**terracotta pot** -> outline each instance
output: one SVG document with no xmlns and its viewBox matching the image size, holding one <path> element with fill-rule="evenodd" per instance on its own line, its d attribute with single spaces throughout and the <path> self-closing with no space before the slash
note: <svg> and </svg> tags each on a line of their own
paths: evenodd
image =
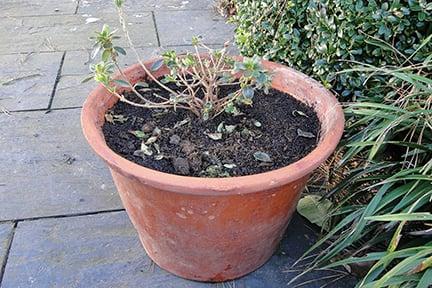
<svg viewBox="0 0 432 288">
<path fill-rule="evenodd" d="M 164 173 L 146 168 L 129 161 L 114 152 L 107 146 L 101 129 L 106 111 L 116 103 L 117 99 L 100 86 L 94 89 L 83 106 L 81 121 L 85 137 L 96 153 L 108 164 L 122 201 L 148 255 L 161 267 L 177 275 L 188 279 L 217 282 L 237 278 L 255 270 L 262 265 L 270 258 L 284 233 L 310 173 L 322 163 L 334 150 L 343 132 L 344 118 L 342 110 L 335 97 L 317 82 L 297 71 L 276 63 L 264 61 L 263 66 L 273 73 L 272 87 L 291 95 L 315 109 L 321 122 L 321 138 L 317 147 L 309 154 L 298 161 L 280 169 L 255 175 L 220 179 L 188 177 Z M 146 75 L 140 65 L 134 65 L 124 71 L 131 82 L 142 80 Z M 168 71 L 163 67 L 154 76 L 160 76 Z M 149 61 L 145 63 L 149 68 L 154 61 Z"/>
</svg>

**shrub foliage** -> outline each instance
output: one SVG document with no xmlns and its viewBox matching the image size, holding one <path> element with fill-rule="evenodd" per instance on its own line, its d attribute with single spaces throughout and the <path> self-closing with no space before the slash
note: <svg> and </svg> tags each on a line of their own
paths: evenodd
<svg viewBox="0 0 432 288">
<path fill-rule="evenodd" d="M 329 269 L 338 266 L 362 267 L 366 270 L 356 287 L 411 287 L 424 288 L 431 287 L 432 278 L 432 107 L 432 50 L 422 63 L 397 67 L 376 67 L 365 64 L 349 69 L 343 73 L 356 71 L 368 74 L 371 80 L 385 76 L 389 80 L 382 84 L 381 92 L 347 105 L 345 111 L 347 118 L 346 134 L 340 149 L 341 155 L 331 169 L 336 170 L 346 167 L 351 162 L 357 163 L 354 168 L 345 169 L 341 179 L 325 197 L 332 197 L 335 203 L 333 212 L 329 213 L 330 225 L 323 238 L 310 249 L 307 254 L 324 243 L 329 244 L 313 258 L 309 270 L 319 267 Z M 432 40 L 432 33 L 422 43 L 423 48 Z"/>
<path fill-rule="evenodd" d="M 420 46 L 422 42 L 432 31 L 432 2 L 424 0 L 395 1 L 331 0 L 276 0 L 237 0 L 237 15 L 233 18 L 237 25 L 236 40 L 243 55 L 258 54 L 270 59 L 290 65 L 314 77 L 344 96 L 358 96 L 364 94 L 363 84 L 366 79 L 366 74 L 357 72 L 338 74 L 337 72 L 348 68 L 356 61 L 379 67 L 391 65 L 400 66 L 403 62 L 420 63 L 427 57 L 426 52 L 431 50 L 432 43 L 413 54 Z M 371 80 L 369 87 L 375 87 Z M 411 59 L 408 55 L 415 55 Z"/>
</svg>

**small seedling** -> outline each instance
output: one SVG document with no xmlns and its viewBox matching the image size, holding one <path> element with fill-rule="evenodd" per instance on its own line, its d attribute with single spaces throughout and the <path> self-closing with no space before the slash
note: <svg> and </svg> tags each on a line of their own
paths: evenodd
<svg viewBox="0 0 432 288">
<path fill-rule="evenodd" d="M 258 151 L 253 154 L 254 158 L 258 161 L 265 162 L 269 163 L 273 161 L 272 160 L 270 156 L 266 153 L 264 152 Z"/>
<path fill-rule="evenodd" d="M 315 138 L 315 135 L 313 133 L 304 131 L 299 128 L 298 127 L 297 132 L 298 136 L 308 138 Z"/>
</svg>

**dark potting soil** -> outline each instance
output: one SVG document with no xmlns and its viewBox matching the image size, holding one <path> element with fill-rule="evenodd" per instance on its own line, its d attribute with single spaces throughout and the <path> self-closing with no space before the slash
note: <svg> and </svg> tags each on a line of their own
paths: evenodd
<svg viewBox="0 0 432 288">
<path fill-rule="evenodd" d="M 319 139 L 320 127 L 318 118 L 314 110 L 296 99 L 275 89 L 271 89 L 268 95 L 261 91 L 256 91 L 253 106 L 241 107 L 242 115 L 234 116 L 223 113 L 211 120 L 203 121 L 187 110 L 179 109 L 175 112 L 171 109 L 145 109 L 132 106 L 120 101 L 107 113 L 103 131 L 108 146 L 114 151 L 125 158 L 140 165 L 163 172 L 182 175 L 205 177 L 224 177 L 250 175 L 281 168 L 302 158 L 315 148 Z M 222 97 L 234 91 L 233 87 L 220 90 Z M 124 95 L 129 99 L 137 101 L 136 96 L 132 93 Z M 161 95 L 165 96 L 164 91 L 156 90 Z M 154 91 L 143 92 L 144 95 L 153 93 Z M 142 142 L 149 143 L 142 149 Z M 150 88 L 158 89 L 151 83 Z"/>
</svg>

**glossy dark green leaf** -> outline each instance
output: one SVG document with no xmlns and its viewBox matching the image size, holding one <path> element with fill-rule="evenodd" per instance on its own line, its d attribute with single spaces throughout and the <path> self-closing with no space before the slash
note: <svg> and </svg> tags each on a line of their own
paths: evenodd
<svg viewBox="0 0 432 288">
<path fill-rule="evenodd" d="M 138 88 L 138 89 L 141 88 L 148 88 L 149 86 L 150 85 L 146 82 L 140 82 L 142 81 L 138 82 L 134 85 L 134 86 Z"/>
<path fill-rule="evenodd" d="M 117 46 L 115 46 L 114 49 L 120 54 L 125 55 L 127 54 L 125 50 L 121 47 Z"/>
<path fill-rule="evenodd" d="M 121 87 L 130 87 L 130 83 L 124 80 L 120 79 L 117 79 L 113 80 L 114 83 Z"/>
<path fill-rule="evenodd" d="M 89 81 L 94 79 L 94 75 L 89 75 L 89 76 L 85 78 L 82 80 L 81 79 L 81 83 L 84 83 L 89 82 Z"/>
</svg>

